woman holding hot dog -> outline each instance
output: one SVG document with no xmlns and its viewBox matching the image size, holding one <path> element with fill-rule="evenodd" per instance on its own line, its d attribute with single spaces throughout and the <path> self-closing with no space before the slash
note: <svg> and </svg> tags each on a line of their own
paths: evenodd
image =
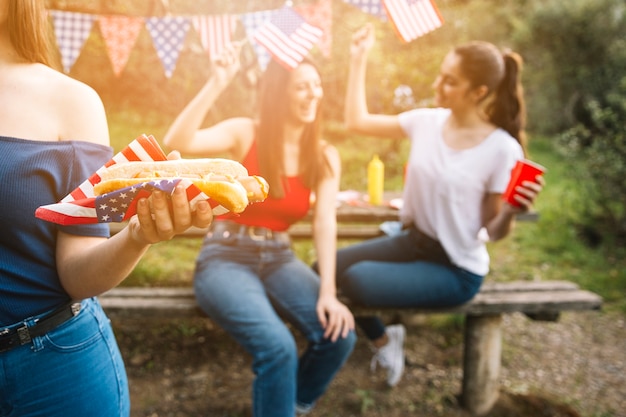
<svg viewBox="0 0 626 417">
<path fill-rule="evenodd" d="M 291 71 L 274 61 L 270 62 L 260 82 L 258 119 L 239 117 L 225 120 L 207 128 L 200 128 L 206 114 L 240 68 L 240 46 L 232 44 L 214 64 L 211 77 L 177 118 L 165 137 L 165 144 L 189 155 L 204 156 L 227 154 L 244 164 L 252 175 L 260 175 L 269 181 L 270 195 L 264 202 L 250 205 L 240 216 L 226 216 L 214 222 L 198 258 L 195 276 L 196 297 L 203 310 L 226 330 L 252 355 L 255 378 L 253 389 L 253 416 L 292 417 L 296 411 L 307 412 L 323 393 L 352 350 L 356 339 L 352 313 L 337 299 L 335 285 L 335 264 L 336 232 L 335 201 L 339 186 L 340 160 L 336 149 L 319 138 L 320 106 L 323 95 L 322 83 L 317 68 L 307 59 Z M 313 222 L 314 239 L 320 266 L 318 276 L 292 252 L 286 229 L 308 213 L 311 193 L 315 195 Z M 306 350 L 299 359 L 296 343 L 284 320 L 302 333 L 308 342 Z"/>
<path fill-rule="evenodd" d="M 515 53 L 503 52 L 487 42 L 472 42 L 455 48 L 447 54 L 440 67 L 440 72 L 433 84 L 436 108 L 415 109 L 396 115 L 370 114 L 367 107 L 365 89 L 367 55 L 374 43 L 374 30 L 369 25 L 353 35 L 345 113 L 347 127 L 356 132 L 388 138 L 408 138 L 411 143 L 400 219 L 404 227 L 399 234 L 369 241 L 339 250 L 337 261 L 338 284 L 345 295 L 358 303 L 376 307 L 441 307 L 461 304 L 469 300 L 478 292 L 490 265 L 485 241 L 501 240 L 512 230 L 516 213 L 529 210 L 543 185 L 543 179 L 538 177 L 537 182 L 527 181 L 520 186 L 516 198 L 520 208 L 502 201 L 502 196 L 516 160 L 523 158 L 524 103 L 520 81 L 521 61 Z M 372 361 L 387 369 L 387 383 L 393 387 L 400 379 L 404 366 L 403 325 L 385 326 L 377 317 L 358 317 L 357 322 L 378 350 Z"/>
<path fill-rule="evenodd" d="M 58 202 L 111 158 L 106 117 L 101 100 L 92 88 L 50 68 L 47 41 L 49 32 L 43 0 L 0 0 L 0 176 L 4 184 L 0 187 L 0 376 L 0 416 L 83 417 L 87 416 L 124 417 L 129 415 L 129 394 L 124 366 L 109 322 L 95 296 L 113 287 L 123 280 L 152 243 L 168 239 L 192 225 L 207 227 L 212 218 L 210 207 L 204 201 L 193 214 L 183 192 L 174 193 L 172 213 L 163 194 L 153 194 L 152 212 L 145 199 L 139 202 L 138 214 L 122 232 L 110 238 L 108 225 L 60 226 L 34 218 L 35 209 L 39 206 Z"/>
</svg>

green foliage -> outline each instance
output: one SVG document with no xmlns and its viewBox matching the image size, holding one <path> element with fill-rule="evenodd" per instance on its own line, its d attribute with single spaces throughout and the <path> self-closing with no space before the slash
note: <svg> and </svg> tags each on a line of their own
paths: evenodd
<svg viewBox="0 0 626 417">
<path fill-rule="evenodd" d="M 560 132 L 586 116 L 577 113 L 585 99 L 592 97 L 603 103 L 605 95 L 617 85 L 626 68 L 626 12 L 622 0 L 573 0 L 565 2 L 558 0 L 536 0 L 524 15 L 524 23 L 517 26 L 516 37 L 519 47 L 523 52 L 530 73 L 529 94 L 534 98 L 529 110 L 531 123 L 543 132 Z"/>
<path fill-rule="evenodd" d="M 596 100 L 591 100 L 584 104 L 589 113 L 589 120 L 587 124 L 579 124 L 561 136 L 561 150 L 577 168 L 571 171 L 584 187 L 579 188 L 584 197 L 580 209 L 583 215 L 578 220 L 577 224 L 581 225 L 587 239 L 592 243 L 597 243 L 604 238 L 619 245 L 626 243 L 626 124 L 626 76 L 624 76 L 621 87 L 606 97 L 607 105 L 603 106 Z"/>
<path fill-rule="evenodd" d="M 537 2 L 527 16 L 524 32 L 520 30 L 519 44 L 526 48 L 526 56 L 534 67 L 543 69 L 533 76 L 534 86 L 544 88 L 541 98 L 533 102 L 535 106 L 530 108 L 531 119 L 545 131 L 564 132 L 559 138 L 560 152 L 570 162 L 570 171 L 579 183 L 580 204 L 576 206 L 577 215 L 573 220 L 582 236 L 592 245 L 596 245 L 603 239 L 620 244 L 626 241 L 626 181 L 626 166 L 624 159 L 626 149 L 624 120 L 626 116 L 626 21 L 626 8 L 621 0 L 574 0 L 565 3 L 557 0 Z M 538 113 L 546 114 L 536 118 L 531 115 Z"/>
</svg>

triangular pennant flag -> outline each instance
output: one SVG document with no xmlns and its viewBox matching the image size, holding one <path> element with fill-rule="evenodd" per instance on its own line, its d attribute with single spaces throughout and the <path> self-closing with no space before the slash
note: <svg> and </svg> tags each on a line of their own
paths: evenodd
<svg viewBox="0 0 626 417">
<path fill-rule="evenodd" d="M 318 46 L 323 55 L 328 58 L 331 54 L 332 40 L 332 5 L 331 0 L 319 0 L 313 4 L 299 6 L 294 8 L 298 13 L 304 17 L 307 22 L 322 29 L 324 33 L 320 39 Z"/>
<path fill-rule="evenodd" d="M 143 18 L 116 15 L 102 16 L 99 19 L 99 25 L 115 75 L 119 76 L 125 67 L 133 47 L 135 44 L 143 24 Z"/>
<path fill-rule="evenodd" d="M 225 15 L 216 15 L 192 16 L 192 22 L 194 27 L 199 36 L 201 43 L 210 56 L 214 57 L 220 54 L 224 47 L 231 42 L 231 38 L 236 29 L 238 20 L 237 15 L 223 14 Z"/>
<path fill-rule="evenodd" d="M 363 12 L 370 14 L 382 20 L 386 20 L 387 18 L 384 8 L 380 0 L 344 0 L 344 2 L 353 6 L 357 8 Z"/>
<path fill-rule="evenodd" d="M 266 48 L 274 58 L 287 68 L 292 69 L 296 67 L 319 41 L 324 32 L 317 27 L 307 23 L 305 19 L 290 7 L 286 6 L 275 11 L 270 18 L 254 35 L 254 39 Z"/>
<path fill-rule="evenodd" d="M 440 27 L 443 23 L 443 19 L 433 0 L 383 0 L 383 4 L 396 32 L 401 40 L 407 43 Z"/>
<path fill-rule="evenodd" d="M 65 72 L 68 73 L 78 57 L 92 29 L 93 24 L 96 19 L 95 15 L 80 13 L 55 10 L 50 10 L 51 14 L 53 18 L 53 22 L 56 39 L 61 54 L 62 64 Z"/>
<path fill-rule="evenodd" d="M 257 56 L 260 68 L 264 71 L 271 57 L 267 49 L 254 40 L 254 35 L 258 30 L 261 27 L 270 19 L 273 12 L 272 10 L 267 10 L 265 11 L 253 12 L 240 15 L 241 20 L 246 32 L 246 34 Z"/>
<path fill-rule="evenodd" d="M 176 66 L 177 61 L 188 31 L 190 27 L 190 22 L 188 18 L 180 16 L 168 16 L 164 17 L 152 17 L 146 18 L 146 26 L 151 36 L 158 55 L 164 67 L 166 77 L 170 78 Z"/>
</svg>

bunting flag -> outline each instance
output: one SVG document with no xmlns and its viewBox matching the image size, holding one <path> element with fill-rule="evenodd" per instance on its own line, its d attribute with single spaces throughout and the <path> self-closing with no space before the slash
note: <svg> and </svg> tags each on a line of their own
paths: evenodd
<svg viewBox="0 0 626 417">
<path fill-rule="evenodd" d="M 382 0 L 386 11 L 400 39 L 407 43 L 440 27 L 443 23 L 443 19 L 438 9 L 433 0 Z"/>
<path fill-rule="evenodd" d="M 146 26 L 152 38 L 155 48 L 165 70 L 165 74 L 167 78 L 171 77 L 176 66 L 177 61 L 188 31 L 190 27 L 190 19 L 180 16 L 167 16 L 165 17 L 151 17 L 146 19 Z"/>
<path fill-rule="evenodd" d="M 220 54 L 224 47 L 231 42 L 231 38 L 237 26 L 238 18 L 236 15 L 207 15 L 203 16 L 192 16 L 192 23 L 199 36 L 201 43 L 210 56 L 214 57 Z"/>
<path fill-rule="evenodd" d="M 274 11 L 268 10 L 266 11 L 262 11 L 243 14 L 240 17 L 246 32 L 246 34 L 258 59 L 259 67 L 264 71 L 271 58 L 268 50 L 254 40 L 254 34 L 269 21 Z"/>
<path fill-rule="evenodd" d="M 132 142 L 58 203 L 41 206 L 34 212 L 37 218 L 50 222 L 63 225 L 91 224 L 98 223 L 121 222 L 127 220 L 136 213 L 136 206 L 138 199 L 149 196 L 151 192 L 158 189 L 170 194 L 174 191 L 176 185 L 181 184 L 185 186 L 187 197 L 193 209 L 198 201 L 207 200 L 208 196 L 199 190 L 190 180 L 182 178 L 173 181 L 159 180 L 151 181 L 126 188 L 99 196 L 95 196 L 93 191 L 94 185 L 100 182 L 102 172 L 106 167 L 119 163 L 133 161 L 162 161 L 168 159 L 153 136 L 141 135 Z M 211 203 L 213 215 L 221 215 L 228 211 L 220 205 Z"/>
<path fill-rule="evenodd" d="M 143 18 L 115 15 L 109 16 L 101 16 L 98 21 L 99 25 L 115 75 L 119 76 L 126 65 L 131 52 L 135 44 L 141 29 L 144 23 Z"/>
<path fill-rule="evenodd" d="M 310 51 L 319 41 L 323 33 L 322 29 L 307 23 L 304 18 L 287 5 L 274 12 L 270 18 L 254 35 L 254 39 L 266 48 L 275 59 L 289 69 L 296 68 L 299 64 Z"/>
<path fill-rule="evenodd" d="M 344 0 L 344 2 L 353 6 L 365 13 L 370 14 L 382 20 L 386 20 L 387 16 L 385 12 L 384 8 L 380 0 Z"/>
<path fill-rule="evenodd" d="M 296 12 L 303 16 L 307 22 L 322 29 L 323 30 L 323 34 L 318 43 L 318 46 L 323 56 L 327 58 L 331 56 L 332 38 L 332 4 L 331 0 L 319 0 L 313 4 L 299 6 L 294 8 Z"/>
<path fill-rule="evenodd" d="M 114 73 L 119 76 L 124 69 L 140 32 L 142 21 L 150 33 L 157 53 L 168 78 L 172 77 L 189 29 L 192 23 L 203 46 L 211 57 L 217 55 L 226 44 L 230 42 L 239 21 L 243 24 L 247 37 L 256 55 L 259 67 L 264 71 L 272 55 L 280 62 L 290 68 L 295 67 L 316 44 L 324 56 L 330 56 L 332 40 L 332 0 L 316 0 L 293 8 L 286 6 L 280 9 L 259 11 L 237 15 L 176 16 L 156 17 L 104 16 L 56 10 L 49 10 L 51 16 L 64 70 L 69 72 L 80 54 L 90 34 L 95 21 L 99 21 L 101 31 Z M 403 41 L 408 42 L 442 25 L 443 20 L 433 0 L 342 0 L 362 11 L 382 19 L 390 18 L 397 34 Z"/>
<path fill-rule="evenodd" d="M 65 72 L 68 73 L 78 57 L 92 29 L 93 24 L 96 19 L 95 15 L 64 11 L 52 10 L 51 13 L 53 20 L 56 39 L 61 55 L 62 64 Z"/>
</svg>

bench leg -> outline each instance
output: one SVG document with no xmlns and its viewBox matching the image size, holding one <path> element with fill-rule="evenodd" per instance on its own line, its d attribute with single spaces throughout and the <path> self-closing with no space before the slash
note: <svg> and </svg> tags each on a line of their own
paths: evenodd
<svg viewBox="0 0 626 417">
<path fill-rule="evenodd" d="M 479 416 L 488 413 L 498 399 L 499 391 L 499 375 L 501 360 L 501 326 L 502 316 L 498 314 L 482 316 L 467 316 L 465 325 L 464 348 L 464 366 L 461 398 L 463 407 L 473 415 Z"/>
</svg>

